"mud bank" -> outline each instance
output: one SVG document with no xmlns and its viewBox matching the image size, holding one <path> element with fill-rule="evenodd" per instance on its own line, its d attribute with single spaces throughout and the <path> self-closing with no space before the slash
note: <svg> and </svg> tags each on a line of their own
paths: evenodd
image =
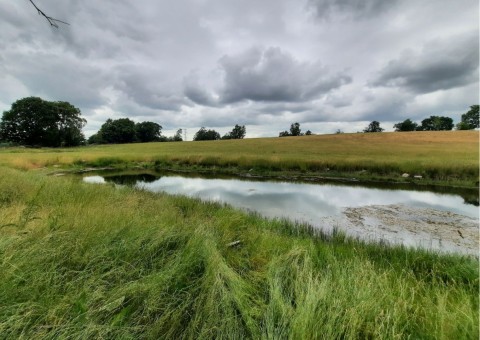
<svg viewBox="0 0 480 340">
<path fill-rule="evenodd" d="M 450 252 L 476 256 L 479 256 L 479 220 L 449 212 L 425 208 L 415 208 L 397 204 L 392 205 L 377 205 L 353 208 L 345 208 L 340 217 L 327 217 L 323 222 L 329 224 L 351 236 L 365 240 L 386 242 L 390 244 L 402 244 L 409 247 L 422 248 L 443 252 Z"/>
</svg>

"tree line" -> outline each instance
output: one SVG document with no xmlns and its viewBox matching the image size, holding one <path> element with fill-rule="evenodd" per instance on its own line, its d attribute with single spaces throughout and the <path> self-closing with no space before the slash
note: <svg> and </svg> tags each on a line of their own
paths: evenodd
<svg viewBox="0 0 480 340">
<path fill-rule="evenodd" d="M 3 113 L 0 123 L 0 141 L 18 145 L 56 147 L 62 147 L 75 146 L 87 144 L 110 144 L 144 142 L 172 142 L 183 141 L 182 134 L 182 129 L 178 129 L 173 137 L 162 136 L 162 126 L 158 123 L 147 121 L 136 123 L 128 118 L 108 119 L 101 127 L 97 133 L 86 139 L 82 131 L 87 121 L 81 115 L 80 110 L 68 102 L 60 101 L 47 101 L 37 97 L 26 97 L 13 103 L 10 110 Z M 452 130 L 454 126 L 452 118 L 441 116 L 432 116 L 426 118 L 419 124 L 410 119 L 394 124 L 395 131 L 433 131 Z M 201 127 L 195 134 L 193 140 L 197 141 L 227 139 L 243 139 L 246 134 L 245 126 L 236 124 L 231 131 L 222 136 L 217 131 Z M 472 105 L 469 111 L 461 115 L 461 120 L 455 127 L 459 130 L 467 130 L 479 128 L 479 105 Z M 301 132 L 300 123 L 296 122 L 290 125 L 289 131 L 285 130 L 279 133 L 279 137 L 311 135 L 312 131 Z M 362 132 L 384 132 L 378 121 L 372 121 Z M 339 129 L 336 133 L 342 133 Z"/>
</svg>

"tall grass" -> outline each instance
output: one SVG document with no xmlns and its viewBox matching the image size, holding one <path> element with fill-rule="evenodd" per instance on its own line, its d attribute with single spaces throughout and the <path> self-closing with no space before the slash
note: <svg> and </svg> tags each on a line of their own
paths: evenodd
<svg viewBox="0 0 480 340">
<path fill-rule="evenodd" d="M 264 219 L 220 205 L 177 196 L 171 196 L 106 185 L 92 185 L 65 178 L 44 177 L 36 173 L 0 167 L 0 334 L 6 338 L 226 338 L 316 339 L 321 338 L 402 338 L 475 339 L 479 333 L 478 261 L 470 258 L 361 243 L 339 235 L 331 237 L 322 236 L 285 221 Z"/>
<path fill-rule="evenodd" d="M 470 187 L 479 179 L 479 131 L 447 131 L 445 132 L 424 132 L 326 135 L 296 137 L 173 143 L 157 143 L 96 146 L 66 149 L 30 149 L 10 148 L 0 149 L 0 163 L 22 169 L 29 169 L 57 165 L 96 166 L 107 166 L 134 163 L 144 165 L 155 164 L 160 167 L 235 167 L 242 170 L 269 171 L 288 171 L 330 173 L 354 173 L 353 177 L 364 176 L 388 176 L 399 179 L 406 172 L 412 175 L 421 175 L 425 178 L 444 181 L 470 181 Z"/>
</svg>

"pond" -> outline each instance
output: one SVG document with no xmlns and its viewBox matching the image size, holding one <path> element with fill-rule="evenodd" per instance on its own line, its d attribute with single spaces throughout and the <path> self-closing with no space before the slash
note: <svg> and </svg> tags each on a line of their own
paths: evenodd
<svg viewBox="0 0 480 340">
<path fill-rule="evenodd" d="M 174 174 L 145 174 L 124 175 L 106 174 L 85 176 L 83 180 L 87 182 L 100 183 L 109 182 L 121 185 L 130 185 L 150 191 L 190 196 L 206 200 L 225 203 L 244 210 L 253 211 L 270 218 L 286 218 L 294 221 L 303 222 L 330 232 L 333 227 L 341 227 L 348 235 L 365 239 L 382 240 L 414 246 L 421 246 L 431 248 L 453 250 L 445 246 L 448 236 L 441 233 L 428 235 L 423 231 L 416 241 L 414 236 L 402 236 L 403 230 L 389 231 L 385 226 L 385 207 L 389 207 L 389 223 L 406 224 L 403 220 L 415 220 L 416 224 L 422 223 L 436 228 L 447 228 L 441 223 L 454 224 L 454 228 L 464 228 L 459 231 L 463 236 L 469 235 L 472 223 L 477 225 L 479 216 L 478 203 L 478 191 L 445 192 L 419 191 L 422 187 L 397 186 L 367 187 L 352 184 L 308 183 L 252 180 L 233 178 L 206 178 Z M 464 218 L 461 222 L 451 222 L 452 216 Z M 378 207 L 377 211 L 371 211 L 372 207 Z M 433 214 L 438 221 L 432 221 Z M 465 229 L 465 221 L 470 229 Z M 465 246 L 459 243 L 458 248 Z M 354 214 L 360 214 L 355 219 Z M 416 225 L 411 228 L 420 228 Z"/>
</svg>

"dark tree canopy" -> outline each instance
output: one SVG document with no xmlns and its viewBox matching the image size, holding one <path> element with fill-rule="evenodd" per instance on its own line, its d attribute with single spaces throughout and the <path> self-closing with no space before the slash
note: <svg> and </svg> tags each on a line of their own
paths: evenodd
<svg viewBox="0 0 480 340">
<path fill-rule="evenodd" d="M 469 111 L 461 115 L 461 122 L 457 125 L 457 129 L 462 130 L 469 130 L 477 128 L 479 128 L 479 105 L 471 105 Z"/>
<path fill-rule="evenodd" d="M 220 134 L 214 130 L 206 130 L 206 128 L 205 127 L 201 127 L 201 129 L 195 133 L 193 140 L 195 141 L 214 140 L 219 140 L 220 138 Z"/>
<path fill-rule="evenodd" d="M 301 133 L 300 124 L 298 122 L 294 122 L 296 123 L 291 124 L 290 131 L 290 135 L 293 136 L 299 136 L 303 135 Z"/>
<path fill-rule="evenodd" d="M 245 137 L 246 133 L 246 129 L 244 125 L 242 126 L 238 126 L 240 125 L 236 124 L 232 131 L 226 134 L 221 138 L 224 139 L 242 139 Z"/>
<path fill-rule="evenodd" d="M 281 132 L 279 133 L 279 137 L 296 136 L 302 136 L 305 134 L 301 133 L 300 125 L 298 122 L 294 122 L 296 123 L 291 124 L 290 128 L 290 132 L 286 131 Z M 310 131 L 309 129 L 308 131 Z M 311 132 L 310 133 L 311 135 Z"/>
<path fill-rule="evenodd" d="M 112 144 L 131 143 L 136 141 L 136 131 L 134 122 L 128 118 L 122 118 L 114 120 L 109 119 L 102 125 L 98 133 L 98 142 L 103 143 Z"/>
<path fill-rule="evenodd" d="M 84 143 L 85 139 L 82 130 L 87 121 L 80 117 L 81 113 L 80 110 L 69 103 L 60 101 L 56 102 L 46 101 L 38 97 L 28 97 L 18 100 L 12 104 L 11 110 L 4 112 L 0 124 L 0 139 L 10 142 L 22 145 L 31 145 L 51 147 L 68 146 L 76 146 Z"/>
<path fill-rule="evenodd" d="M 161 137 L 162 126 L 154 122 L 146 121 L 135 124 L 135 129 L 136 137 L 137 141 L 142 142 L 150 142 L 159 141 Z"/>
<path fill-rule="evenodd" d="M 394 127 L 396 132 L 401 132 L 414 131 L 417 129 L 418 125 L 417 123 L 410 120 L 411 119 L 407 119 L 402 122 L 397 123 L 392 127 Z"/>
<path fill-rule="evenodd" d="M 440 116 L 430 116 L 430 117 L 423 120 L 422 120 L 421 124 L 418 128 L 419 131 L 445 131 L 452 130 L 454 126 L 452 118 L 448 117 Z"/>
<path fill-rule="evenodd" d="M 365 133 L 369 133 L 380 132 L 384 131 L 384 129 L 380 127 L 380 123 L 377 121 L 373 121 L 362 131 Z"/>
</svg>

